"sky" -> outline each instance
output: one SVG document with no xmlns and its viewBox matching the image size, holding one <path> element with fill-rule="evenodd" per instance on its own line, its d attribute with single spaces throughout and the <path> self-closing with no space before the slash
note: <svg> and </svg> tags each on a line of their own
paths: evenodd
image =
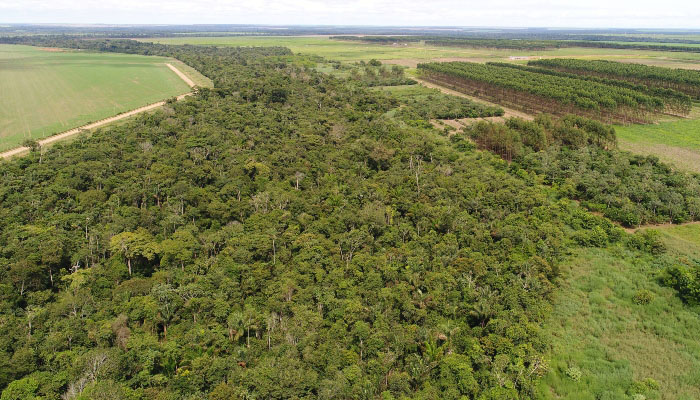
<svg viewBox="0 0 700 400">
<path fill-rule="evenodd" d="M 282 25 L 369 25 L 392 26 L 451 26 L 636 28 L 700 29 L 700 1 L 694 0 L 486 0 L 237 0 L 0 0 L 0 23 L 66 23 L 89 24 L 259 24 Z"/>
</svg>

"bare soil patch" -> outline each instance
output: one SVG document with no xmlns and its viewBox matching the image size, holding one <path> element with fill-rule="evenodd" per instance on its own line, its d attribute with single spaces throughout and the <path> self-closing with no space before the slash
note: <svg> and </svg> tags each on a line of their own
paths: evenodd
<svg viewBox="0 0 700 400">
<path fill-rule="evenodd" d="M 178 69 L 171 64 L 170 63 L 166 63 L 167 67 L 177 74 L 190 88 L 192 88 L 197 85 L 186 75 Z"/>
</svg>

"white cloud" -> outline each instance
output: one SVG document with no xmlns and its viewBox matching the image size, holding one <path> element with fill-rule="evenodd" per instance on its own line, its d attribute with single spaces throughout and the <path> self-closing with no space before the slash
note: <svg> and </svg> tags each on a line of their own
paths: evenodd
<svg viewBox="0 0 700 400">
<path fill-rule="evenodd" d="M 596 0 L 580 1 L 530 0 L 470 0 L 466 1 L 446 0 L 346 0 L 227 0 L 223 1 L 205 0 L 0 0 L 0 22 L 87 23 L 195 24 L 202 23 L 257 24 L 370 25 L 493 26 L 609 27 L 670 28 L 700 28 L 700 8 L 695 0 Z"/>
</svg>

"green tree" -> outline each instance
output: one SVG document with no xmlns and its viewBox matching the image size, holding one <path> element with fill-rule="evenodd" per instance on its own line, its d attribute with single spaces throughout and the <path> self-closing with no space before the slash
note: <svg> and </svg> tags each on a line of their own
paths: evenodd
<svg viewBox="0 0 700 400">
<path fill-rule="evenodd" d="M 159 247 L 150 234 L 144 228 L 140 228 L 133 232 L 123 232 L 112 237 L 110 241 L 110 249 L 113 253 L 121 255 L 127 262 L 129 276 L 132 276 L 132 260 L 138 257 L 142 257 L 150 261 L 155 258 L 159 251 Z"/>
</svg>

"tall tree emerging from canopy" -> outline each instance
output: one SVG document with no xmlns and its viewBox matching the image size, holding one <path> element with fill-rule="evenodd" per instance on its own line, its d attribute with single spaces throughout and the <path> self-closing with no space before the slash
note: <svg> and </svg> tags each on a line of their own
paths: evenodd
<svg viewBox="0 0 700 400">
<path fill-rule="evenodd" d="M 149 261 L 153 260 L 159 252 L 159 246 L 154 240 L 151 234 L 143 228 L 139 228 L 134 232 L 123 232 L 112 237 L 110 241 L 110 249 L 114 254 L 119 254 L 126 260 L 130 277 L 132 274 L 132 261 L 137 258 L 141 257 Z"/>
</svg>

